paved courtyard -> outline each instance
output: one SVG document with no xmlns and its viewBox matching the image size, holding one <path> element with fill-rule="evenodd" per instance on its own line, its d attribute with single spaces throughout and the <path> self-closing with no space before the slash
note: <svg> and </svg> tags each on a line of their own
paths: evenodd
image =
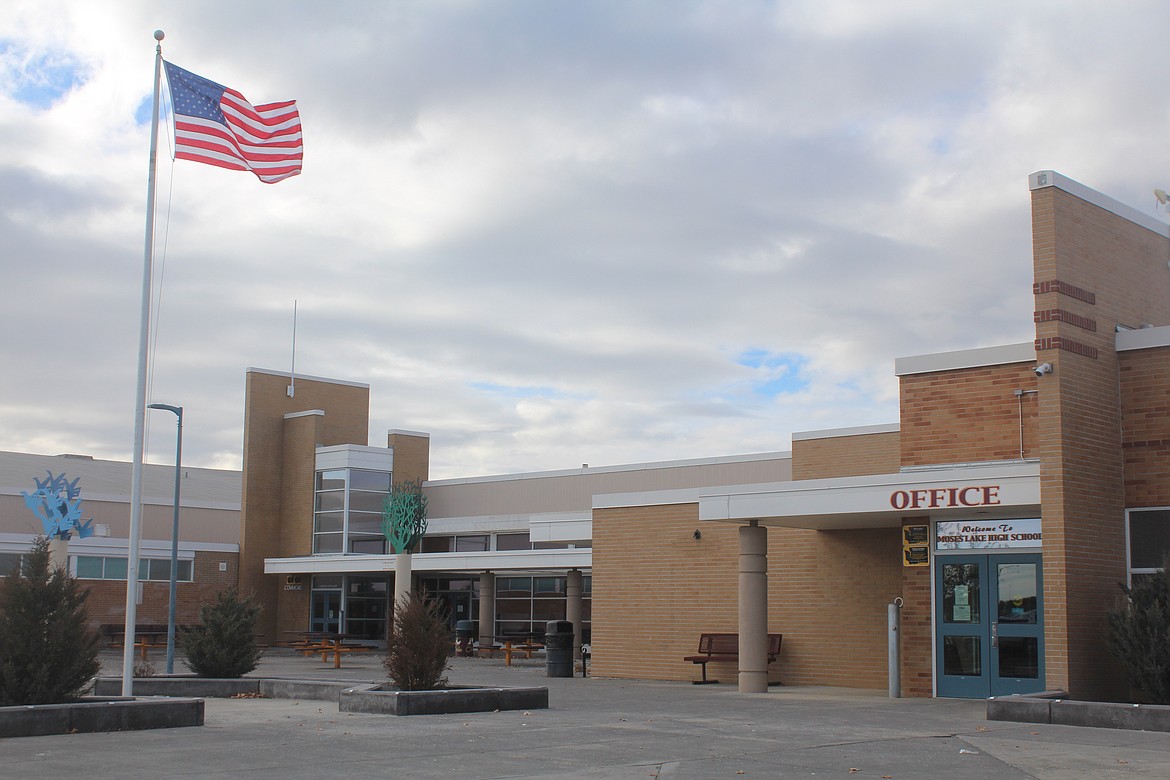
<svg viewBox="0 0 1170 780">
<path fill-rule="evenodd" d="M 756 695 L 739 695 L 732 681 L 712 686 L 590 678 L 548 679 L 540 661 L 520 661 L 508 668 L 500 659 L 452 659 L 451 682 L 502 685 L 549 685 L 549 710 L 409 717 L 340 713 L 335 703 L 307 700 L 207 699 L 205 726 L 181 729 L 0 740 L 0 765 L 3 777 L 56 778 L 382 778 L 788 778 L 805 777 L 985 779 L 1042 778 L 1170 778 L 1170 734 L 986 721 L 983 701 L 890 699 L 881 692 L 784 686 Z M 361 682 L 383 680 L 379 655 L 347 656 L 342 669 L 283 651 L 268 651 L 255 675 Z M 102 657 L 107 670 L 120 672 L 121 656 Z"/>
</svg>

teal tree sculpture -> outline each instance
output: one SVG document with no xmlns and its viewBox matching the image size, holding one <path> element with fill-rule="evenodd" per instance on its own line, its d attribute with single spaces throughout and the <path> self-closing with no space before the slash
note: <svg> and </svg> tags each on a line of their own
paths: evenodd
<svg viewBox="0 0 1170 780">
<path fill-rule="evenodd" d="M 383 501 L 382 530 L 388 541 L 392 552 L 398 554 L 411 552 L 425 533 L 427 526 L 427 498 L 422 492 L 421 481 L 403 481 L 394 486 L 390 496 Z"/>
<path fill-rule="evenodd" d="M 50 538 L 68 541 L 75 530 L 80 538 L 93 536 L 92 519 L 82 520 L 80 492 L 78 487 L 79 477 L 69 483 L 64 473 L 55 476 L 48 471 L 46 480 L 34 479 L 37 488 L 31 493 L 22 491 L 22 496 L 27 507 L 41 520 L 45 535 Z"/>
</svg>

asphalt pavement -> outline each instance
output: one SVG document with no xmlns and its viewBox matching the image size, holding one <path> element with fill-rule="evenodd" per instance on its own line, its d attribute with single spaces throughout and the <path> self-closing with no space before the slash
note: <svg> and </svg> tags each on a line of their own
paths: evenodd
<svg viewBox="0 0 1170 780">
<path fill-rule="evenodd" d="M 449 676 L 452 684 L 548 685 L 550 709 L 409 717 L 343 713 L 331 702 L 271 699 L 207 699 L 205 726 L 181 729 L 0 739 L 0 776 L 35 778 L 235 778 L 289 780 L 304 778 L 576 778 L 674 778 L 927 778 L 1012 780 L 1016 778 L 1170 778 L 1170 734 L 986 721 L 984 701 L 943 699 L 889 699 L 884 692 L 779 685 L 762 694 L 739 694 L 732 680 L 716 685 L 589 678 L 548 678 L 541 660 L 520 660 L 507 668 L 502 659 L 453 659 Z M 346 656 L 341 669 L 285 651 L 268 651 L 253 676 L 374 682 L 385 680 L 378 654 Z M 110 673 L 120 673 L 121 656 L 102 659 Z"/>
</svg>

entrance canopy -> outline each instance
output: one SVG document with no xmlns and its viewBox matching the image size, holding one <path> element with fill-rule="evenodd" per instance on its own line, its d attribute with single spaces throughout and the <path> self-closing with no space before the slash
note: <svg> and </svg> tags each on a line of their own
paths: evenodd
<svg viewBox="0 0 1170 780">
<path fill-rule="evenodd" d="M 416 553 L 411 556 L 411 569 L 415 574 L 427 572 L 462 573 L 477 573 L 491 571 L 504 575 L 510 572 L 550 571 L 576 569 L 591 570 L 592 549 L 569 549 L 432 553 Z M 320 555 L 265 559 L 264 570 L 266 574 L 349 573 L 367 573 L 394 572 L 394 555 Z"/>
<path fill-rule="evenodd" d="M 1039 516 L 1040 502 L 1039 462 L 1031 461 L 1011 461 L 913 469 L 891 474 L 833 478 L 716 488 L 699 492 L 699 520 L 742 524 L 754 520 L 765 526 L 827 530 L 900 526 L 904 516 L 1003 518 L 1026 514 Z"/>
</svg>

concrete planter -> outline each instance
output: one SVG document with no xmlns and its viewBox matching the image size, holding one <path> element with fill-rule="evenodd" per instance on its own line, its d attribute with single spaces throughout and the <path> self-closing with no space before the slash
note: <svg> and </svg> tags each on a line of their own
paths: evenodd
<svg viewBox="0 0 1170 780">
<path fill-rule="evenodd" d="M 443 714 L 525 709 L 548 709 L 548 689 L 543 687 L 509 688 L 461 686 L 431 691 L 401 691 L 380 686 L 350 688 L 342 692 L 339 702 L 339 711 L 376 714 L 409 715 Z"/>
<path fill-rule="evenodd" d="M 1129 704 L 1125 703 L 1079 701 L 1067 699 L 1064 691 L 1050 691 L 1036 694 L 995 697 L 988 700 L 987 719 L 994 720 L 1137 730 L 1170 732 L 1170 705 Z"/>
<path fill-rule="evenodd" d="M 0 707 L 0 738 L 35 736 L 201 726 L 204 722 L 204 700 L 188 698 L 146 699 L 96 696 L 83 698 L 75 702 L 59 704 Z"/>
<path fill-rule="evenodd" d="M 268 698 L 279 698 L 317 700 L 338 702 L 341 690 L 351 687 L 353 683 L 287 679 L 251 678 L 202 678 L 191 675 L 161 676 L 135 679 L 133 688 L 136 694 L 147 696 L 191 696 L 207 698 L 229 698 L 240 695 L 258 695 Z M 108 677 L 98 679 L 94 692 L 100 695 L 115 695 L 121 691 L 121 677 Z"/>
</svg>

